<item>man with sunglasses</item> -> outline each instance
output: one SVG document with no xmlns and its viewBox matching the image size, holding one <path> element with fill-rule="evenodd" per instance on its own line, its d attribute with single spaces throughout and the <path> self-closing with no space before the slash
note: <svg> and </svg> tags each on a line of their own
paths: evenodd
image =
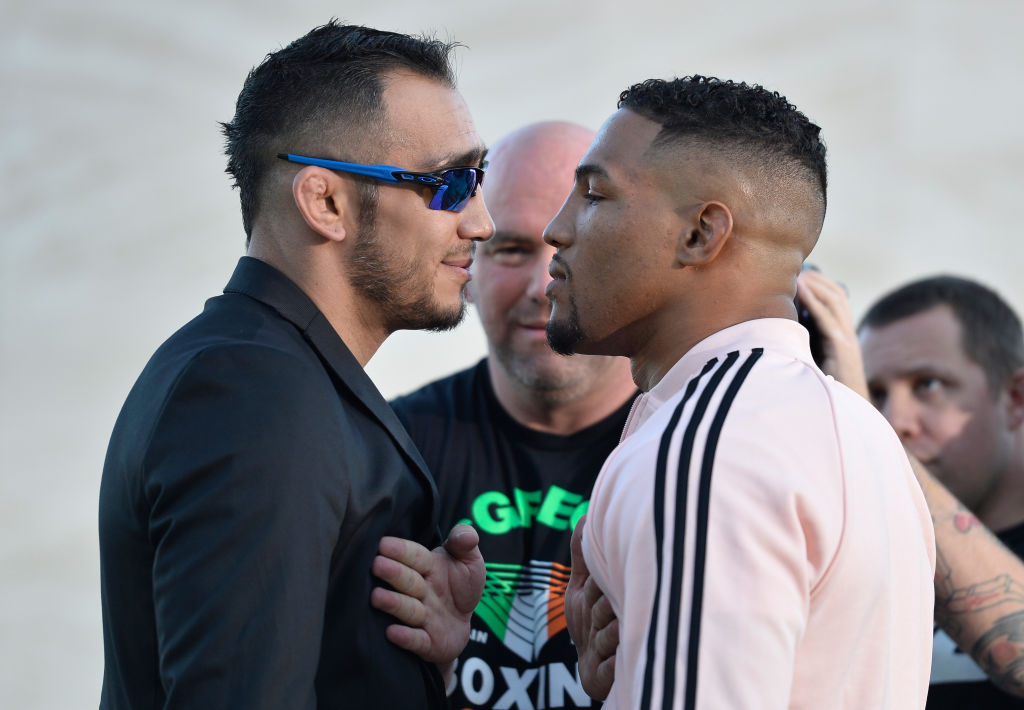
<svg viewBox="0 0 1024 710">
<path fill-rule="evenodd" d="M 460 526 L 440 546 L 436 484 L 411 440 L 362 367 L 395 329 L 449 329 L 462 318 L 473 241 L 488 239 L 493 229 L 479 189 L 484 148 L 454 82 L 447 43 L 330 22 L 269 56 L 247 76 L 233 120 L 225 125 L 229 171 L 239 189 L 248 248 L 221 296 L 209 300 L 203 312 L 164 343 L 149 362 L 128 396 L 111 436 L 100 491 L 100 534 L 105 663 L 101 708 L 225 707 L 256 708 L 433 708 L 447 705 L 439 665 L 448 665 L 463 647 L 484 578 L 474 530 Z M 372 561 L 384 536 L 405 537 L 429 549 L 437 570 L 423 594 L 436 602 L 430 642 L 370 606 Z"/>
<path fill-rule="evenodd" d="M 628 88 L 577 169 L 574 189 L 544 235 L 556 251 L 551 264 L 549 340 L 558 352 L 630 356 L 633 379 L 643 391 L 595 484 L 587 517 L 574 531 L 573 579 L 565 596 L 569 627 L 583 657 L 589 654 L 590 620 L 574 613 L 588 572 L 618 618 L 619 643 L 607 706 L 618 708 L 922 708 L 926 697 L 930 656 L 934 543 L 926 504 L 895 433 L 862 397 L 824 376 L 811 357 L 807 332 L 797 323 L 793 297 L 802 263 L 817 241 L 825 211 L 825 149 L 816 126 L 780 95 L 760 87 L 697 76 L 668 81 L 652 80 Z"/>
</svg>

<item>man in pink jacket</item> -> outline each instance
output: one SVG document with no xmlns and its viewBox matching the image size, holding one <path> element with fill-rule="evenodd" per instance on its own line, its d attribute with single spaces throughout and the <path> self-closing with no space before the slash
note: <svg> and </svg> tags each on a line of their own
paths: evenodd
<svg viewBox="0 0 1024 710">
<path fill-rule="evenodd" d="M 933 597 L 934 543 L 927 507 L 897 437 L 869 403 L 822 374 L 812 361 L 805 330 L 795 322 L 795 278 L 818 237 L 825 211 L 826 167 L 819 129 L 782 97 L 759 87 L 696 76 L 667 82 L 654 80 L 629 88 L 578 167 L 574 189 L 544 236 L 557 250 L 551 264 L 549 340 L 558 352 L 630 356 L 634 380 L 643 392 L 596 483 L 581 540 L 586 566 L 576 570 L 576 586 L 589 571 L 618 618 L 620 642 L 606 708 L 923 708 L 928 682 Z M 590 640 L 570 615 L 570 630 L 584 655 Z"/>
</svg>

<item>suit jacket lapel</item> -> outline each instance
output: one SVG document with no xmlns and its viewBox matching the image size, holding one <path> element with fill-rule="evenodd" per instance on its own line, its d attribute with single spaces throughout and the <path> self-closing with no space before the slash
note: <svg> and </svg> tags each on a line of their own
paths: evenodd
<svg viewBox="0 0 1024 710">
<path fill-rule="evenodd" d="M 241 257 L 224 293 L 241 293 L 264 303 L 296 325 L 313 348 L 333 372 L 336 377 L 381 424 L 408 458 L 429 492 L 433 520 L 437 521 L 439 516 L 439 504 L 436 484 L 419 451 L 391 408 L 337 333 L 312 301 L 296 284 L 270 265 L 251 257 Z"/>
</svg>

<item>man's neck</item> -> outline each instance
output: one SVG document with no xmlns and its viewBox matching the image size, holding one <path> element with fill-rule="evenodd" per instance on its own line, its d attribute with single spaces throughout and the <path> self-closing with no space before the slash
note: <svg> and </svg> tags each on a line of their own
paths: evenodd
<svg viewBox="0 0 1024 710">
<path fill-rule="evenodd" d="M 285 274 L 312 300 L 363 368 L 390 333 L 384 325 L 376 322 L 367 316 L 377 312 L 370 303 L 362 303 L 356 291 L 352 290 L 346 275 L 340 271 L 340 261 L 314 258 L 299 260 L 276 248 L 276 243 L 258 242 L 254 240 L 250 245 L 247 255 L 265 262 Z"/>
<path fill-rule="evenodd" d="M 565 436 L 573 434 L 600 422 L 622 407 L 637 390 L 630 377 L 628 361 L 622 358 L 609 359 L 607 370 L 587 380 L 586 384 L 574 389 L 556 390 L 542 390 L 528 387 L 510 377 L 493 357 L 488 357 L 487 364 L 491 384 L 499 403 L 511 417 L 525 427 L 542 432 Z"/>
<path fill-rule="evenodd" d="M 763 318 L 793 318 L 792 298 L 781 297 L 761 298 L 748 303 L 733 304 L 732 308 L 698 303 L 692 304 L 681 302 L 652 316 L 630 335 L 631 340 L 639 344 L 629 352 L 633 380 L 643 392 L 650 391 L 684 355 L 700 342 L 714 334 L 740 323 Z"/>
<path fill-rule="evenodd" d="M 641 345 L 630 355 L 631 376 L 637 387 L 646 392 L 651 391 L 678 361 L 698 343 L 722 328 L 704 327 L 679 328 L 659 327 L 652 330 L 649 337 L 644 338 Z"/>
</svg>

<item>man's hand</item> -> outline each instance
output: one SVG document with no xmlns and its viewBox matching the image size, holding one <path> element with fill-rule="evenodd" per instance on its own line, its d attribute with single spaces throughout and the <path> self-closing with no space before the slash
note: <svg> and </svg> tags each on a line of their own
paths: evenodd
<svg viewBox="0 0 1024 710">
<path fill-rule="evenodd" d="M 414 542 L 394 537 L 385 537 L 379 542 L 378 554 L 372 565 L 372 573 L 394 589 L 374 588 L 370 600 L 373 607 L 395 617 L 401 623 L 388 626 L 385 635 L 394 644 L 440 666 L 448 681 L 455 660 L 468 642 L 471 616 L 482 595 L 485 576 L 484 562 L 478 547 L 479 539 L 477 532 L 469 525 L 460 524 L 453 528 L 444 544 L 431 551 Z"/>
<path fill-rule="evenodd" d="M 824 361 L 822 370 L 867 399 L 869 398 L 863 367 L 862 357 L 851 310 L 845 289 L 827 277 L 815 271 L 805 270 L 797 278 L 798 295 L 814 319 L 824 339 Z"/>
<path fill-rule="evenodd" d="M 577 649 L 579 660 L 579 672 L 582 686 L 591 698 L 602 701 L 606 699 L 614 680 L 615 664 L 615 655 L 619 641 L 618 619 L 614 615 L 610 602 L 590 576 L 582 553 L 582 535 L 586 514 L 577 523 L 571 539 L 571 574 L 565 597 L 565 611 L 569 633 Z"/>
</svg>

